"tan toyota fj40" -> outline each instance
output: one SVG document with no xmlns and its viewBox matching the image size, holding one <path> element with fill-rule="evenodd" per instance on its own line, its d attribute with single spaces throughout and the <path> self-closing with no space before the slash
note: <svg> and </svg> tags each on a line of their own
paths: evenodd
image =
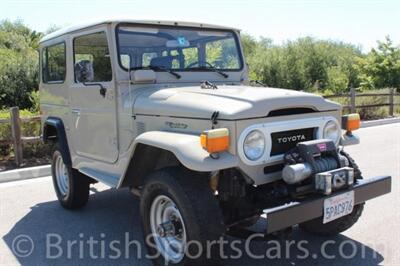
<svg viewBox="0 0 400 266">
<path fill-rule="evenodd" d="M 144 236 L 153 236 L 147 244 L 150 254 L 160 253 L 154 263 L 187 264 L 194 263 L 187 255 L 189 241 L 196 241 L 203 245 L 224 235 L 254 224 L 262 214 L 266 214 L 265 235 L 281 231 L 296 225 L 308 232 L 319 235 L 331 235 L 340 233 L 355 224 L 361 215 L 365 201 L 391 191 L 391 177 L 387 176 L 364 179 L 354 160 L 343 150 L 343 146 L 356 144 L 360 141 L 352 132 L 360 127 L 358 114 L 343 116 L 341 106 L 320 96 L 303 92 L 250 85 L 238 29 L 195 23 L 126 20 L 128 21 L 106 21 L 61 30 L 44 37 L 40 45 L 41 82 L 40 80 L 43 140 L 54 144 L 52 171 L 55 191 L 62 206 L 70 210 L 86 205 L 89 197 L 89 185 L 98 181 L 116 188 L 129 187 L 140 199 L 140 209 Z M 213 254 L 204 254 L 194 262 L 200 261 Z"/>
</svg>

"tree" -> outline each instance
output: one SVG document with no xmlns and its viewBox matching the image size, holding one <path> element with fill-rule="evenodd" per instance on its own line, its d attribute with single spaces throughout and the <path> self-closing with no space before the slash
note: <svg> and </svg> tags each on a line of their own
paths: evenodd
<svg viewBox="0 0 400 266">
<path fill-rule="evenodd" d="M 344 89 L 346 89 L 349 85 L 349 77 L 346 73 L 345 71 L 336 66 L 334 66 L 327 69 L 327 87 L 329 91 L 329 93 L 338 94 L 343 93 Z"/>
<path fill-rule="evenodd" d="M 19 21 L 13 22 L 5 20 L 0 23 L 0 107 L 4 108 L 12 106 L 18 106 L 22 108 L 30 108 L 32 104 L 30 97 L 31 92 L 38 89 L 38 55 L 37 50 L 42 34 L 31 30 Z"/>
<path fill-rule="evenodd" d="M 350 87 L 357 87 L 359 83 L 358 74 L 357 70 L 355 66 L 357 59 L 362 57 L 360 49 L 352 45 L 339 42 L 319 40 L 310 37 L 302 38 L 279 45 L 275 45 L 270 39 L 263 39 L 257 40 L 247 35 L 243 35 L 242 38 L 244 52 L 250 67 L 250 78 L 259 80 L 271 87 L 279 87 L 296 90 L 315 91 L 323 92 L 328 91 L 345 91 Z"/>
<path fill-rule="evenodd" d="M 372 49 L 370 53 L 364 58 L 359 59 L 359 66 L 361 83 L 361 87 L 365 89 L 384 88 L 400 88 L 400 47 L 394 45 L 389 36 L 387 36 L 384 42 L 378 42 L 378 49 Z"/>
</svg>

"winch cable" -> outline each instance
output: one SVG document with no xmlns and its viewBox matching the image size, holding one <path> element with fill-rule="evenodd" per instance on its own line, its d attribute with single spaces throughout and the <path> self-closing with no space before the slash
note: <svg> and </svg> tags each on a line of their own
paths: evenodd
<svg viewBox="0 0 400 266">
<path fill-rule="evenodd" d="M 315 173 L 318 173 L 327 171 L 335 169 L 339 167 L 337 162 L 335 158 L 333 157 L 323 157 L 315 160 L 315 168 L 317 169 L 314 169 Z"/>
</svg>

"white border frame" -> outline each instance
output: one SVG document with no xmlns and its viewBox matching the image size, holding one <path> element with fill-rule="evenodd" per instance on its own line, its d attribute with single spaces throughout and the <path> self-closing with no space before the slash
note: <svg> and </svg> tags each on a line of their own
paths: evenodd
<svg viewBox="0 0 400 266">
<path fill-rule="evenodd" d="M 245 164 L 253 166 L 258 165 L 270 163 L 277 162 L 283 159 L 283 154 L 272 156 L 270 154 L 272 147 L 271 133 L 278 132 L 293 130 L 312 127 L 317 128 L 316 133 L 316 139 L 323 139 L 323 132 L 324 128 L 328 121 L 332 121 L 336 123 L 339 129 L 341 128 L 339 122 L 332 116 L 325 116 L 327 117 L 308 118 L 304 119 L 300 119 L 285 121 L 273 122 L 253 125 L 246 128 L 241 134 L 238 141 L 238 153 L 240 158 Z M 243 147 L 246 136 L 253 130 L 258 130 L 264 134 L 265 142 L 265 147 L 263 155 L 258 160 L 252 161 L 245 156 Z"/>
</svg>

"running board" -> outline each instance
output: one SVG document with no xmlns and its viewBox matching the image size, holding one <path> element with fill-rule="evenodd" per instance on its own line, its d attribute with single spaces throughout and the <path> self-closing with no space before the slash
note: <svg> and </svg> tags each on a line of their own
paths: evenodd
<svg viewBox="0 0 400 266">
<path fill-rule="evenodd" d="M 119 180 L 119 176 L 112 175 L 112 174 L 96 170 L 92 170 L 94 169 L 83 167 L 85 168 L 80 168 L 79 171 L 80 172 L 96 180 L 109 186 L 114 188 L 117 187 Z"/>
</svg>

